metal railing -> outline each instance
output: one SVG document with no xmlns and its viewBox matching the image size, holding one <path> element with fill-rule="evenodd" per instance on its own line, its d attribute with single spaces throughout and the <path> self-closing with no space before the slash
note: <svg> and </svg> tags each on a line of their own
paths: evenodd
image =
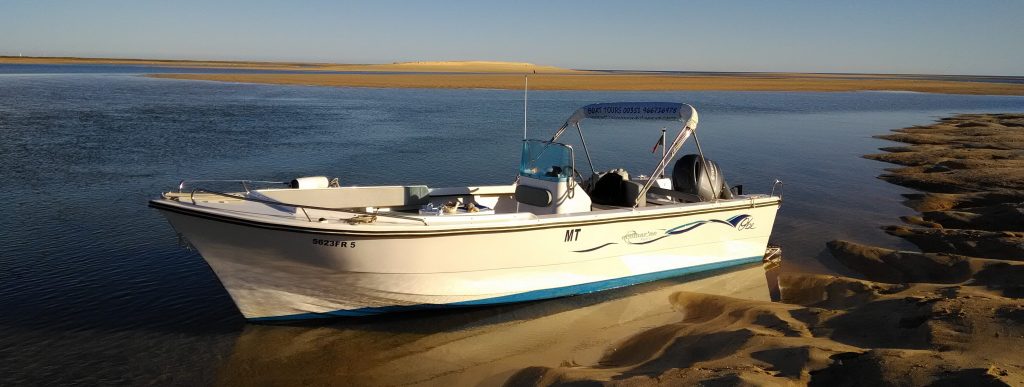
<svg viewBox="0 0 1024 387">
<path fill-rule="evenodd" d="M 180 180 L 178 187 L 178 193 L 182 193 L 185 188 L 186 184 L 191 183 L 225 182 L 226 183 L 240 183 L 245 192 L 250 192 L 250 184 L 256 183 L 257 184 L 273 184 L 290 185 L 290 182 L 273 181 L 251 180 L 238 180 L 216 179 L 202 179 L 200 180 Z"/>
<path fill-rule="evenodd" d="M 291 207 L 301 210 L 303 214 L 309 222 L 314 222 L 305 209 L 310 209 L 337 212 L 356 215 L 344 221 L 350 224 L 358 224 L 371 223 L 375 221 L 377 217 L 381 217 L 417 221 L 426 226 L 428 223 L 423 219 L 418 217 L 397 215 L 386 213 L 362 211 L 349 208 L 335 208 L 295 204 L 236 195 L 232 194 L 198 187 L 196 187 L 191 190 L 189 198 L 192 204 L 197 204 L 195 198 L 196 193 L 206 193 L 229 198 L 266 204 L 271 205 Z M 194 180 L 188 181 L 182 180 L 179 184 L 179 189 L 178 193 L 183 193 L 187 182 L 236 182 L 241 184 L 246 193 L 251 192 L 249 183 L 290 184 L 286 182 L 263 181 L 253 180 Z M 316 221 L 322 220 L 322 217 Z"/>
<path fill-rule="evenodd" d="M 779 192 L 778 196 L 780 200 L 781 201 L 783 197 L 783 190 L 784 186 L 783 182 L 779 179 L 775 179 L 774 183 L 773 183 L 771 192 L 770 196 L 776 196 L 775 193 L 777 187 Z"/>
</svg>

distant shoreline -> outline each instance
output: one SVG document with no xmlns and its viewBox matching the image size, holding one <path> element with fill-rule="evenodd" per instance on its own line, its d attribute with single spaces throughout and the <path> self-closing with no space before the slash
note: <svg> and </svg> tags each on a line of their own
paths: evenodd
<svg viewBox="0 0 1024 387">
<path fill-rule="evenodd" d="M 318 72 L 324 73 L 306 73 L 158 74 L 146 75 L 155 78 L 267 84 L 341 87 L 396 88 L 495 89 L 519 90 L 523 88 L 523 74 L 529 75 L 530 90 L 646 91 L 744 91 L 799 92 L 903 91 L 948 94 L 987 95 L 1024 95 L 1024 83 L 1009 83 L 1017 77 L 1006 77 L 1007 83 L 998 82 L 1000 77 L 888 74 L 759 73 L 670 72 L 577 70 L 523 63 L 473 61 L 417 62 L 385 64 L 340 64 L 324 63 L 212 61 L 54 57 L 0 57 L 0 64 L 96 64 L 248 70 L 272 70 Z M 367 74 L 337 74 L 338 71 L 365 72 Z"/>
<path fill-rule="evenodd" d="M 906 79 L 852 79 L 845 77 L 831 77 L 819 75 L 777 74 L 732 76 L 728 75 L 717 76 L 580 73 L 582 74 L 529 74 L 529 86 L 532 90 L 650 91 L 765 91 L 790 92 L 904 91 L 949 94 L 994 95 L 1024 95 L 1024 84 Z M 522 74 L 446 74 L 425 73 L 421 74 L 152 74 L 147 76 L 156 78 L 266 84 L 345 87 L 396 88 L 493 89 L 520 90 L 524 82 Z"/>
<path fill-rule="evenodd" d="M 143 65 L 161 67 L 196 68 L 251 70 L 334 71 L 429 72 L 459 73 L 464 72 L 503 73 L 577 73 L 586 71 L 571 70 L 552 66 L 537 65 L 530 63 L 486 61 L 428 61 L 381 64 L 353 64 L 289 62 L 228 61 L 183 60 L 138 59 L 60 57 L 30 57 L 0 56 L 0 64 L 88 64 L 111 65 Z"/>
</svg>

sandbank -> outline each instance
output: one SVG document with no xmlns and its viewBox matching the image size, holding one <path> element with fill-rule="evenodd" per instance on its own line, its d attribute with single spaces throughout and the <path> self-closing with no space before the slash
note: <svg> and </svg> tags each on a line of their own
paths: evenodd
<svg viewBox="0 0 1024 387">
<path fill-rule="evenodd" d="M 740 72 L 736 73 L 578 70 L 521 62 L 482 61 L 478 60 L 400 62 L 385 64 L 356 64 L 288 62 L 179 60 L 59 57 L 22 57 L 0 56 L 0 64 L 90 64 L 135 65 L 176 68 L 252 70 L 252 73 L 218 74 L 152 74 L 148 77 L 233 82 L 316 86 L 388 88 L 454 88 L 519 90 L 524 86 L 523 75 L 530 75 L 530 88 L 536 90 L 662 91 L 775 91 L 798 92 L 902 91 L 951 94 L 1024 95 L 1024 83 L 1013 77 L 925 75 L 917 74 L 859 74 Z M 263 73 L 258 71 L 294 71 L 313 72 L 299 74 Z M 358 74 L 339 74 L 330 72 L 358 72 Z"/>
<path fill-rule="evenodd" d="M 808 76 L 795 74 L 733 75 L 701 75 L 633 73 L 629 74 L 613 73 L 580 72 L 572 74 L 528 74 L 530 90 L 672 91 L 772 91 L 805 92 L 892 91 L 904 91 L 953 94 L 1024 95 L 1024 84 L 913 79 L 871 79 L 816 75 Z M 524 74 L 446 74 L 427 73 L 423 74 L 153 74 L 148 76 L 159 78 L 251 83 L 315 86 L 388 88 L 506 89 L 519 90 L 524 87 Z"/>
</svg>

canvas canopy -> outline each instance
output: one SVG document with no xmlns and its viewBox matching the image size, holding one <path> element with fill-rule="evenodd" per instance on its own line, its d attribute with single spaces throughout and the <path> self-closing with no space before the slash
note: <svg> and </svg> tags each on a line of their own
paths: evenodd
<svg viewBox="0 0 1024 387">
<path fill-rule="evenodd" d="M 584 119 L 608 119 L 631 120 L 662 120 L 681 121 L 686 122 L 685 126 L 695 130 L 698 120 L 698 115 L 695 109 L 688 104 L 668 102 L 619 102 L 615 103 L 602 103 L 587 105 L 578 109 L 556 132 L 551 141 L 554 141 L 569 127 L 577 124 Z"/>
</svg>

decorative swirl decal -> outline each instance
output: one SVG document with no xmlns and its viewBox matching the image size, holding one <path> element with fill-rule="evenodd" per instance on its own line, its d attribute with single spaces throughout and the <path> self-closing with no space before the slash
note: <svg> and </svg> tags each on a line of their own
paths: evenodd
<svg viewBox="0 0 1024 387">
<path fill-rule="evenodd" d="M 607 243 L 593 248 L 573 251 L 573 252 L 580 253 L 588 252 L 597 250 L 607 246 L 616 244 L 618 243 L 612 242 L 611 243 Z"/>
<path fill-rule="evenodd" d="M 744 214 L 732 217 L 726 221 L 741 231 L 748 229 L 754 229 L 755 227 L 752 216 Z"/>
<path fill-rule="evenodd" d="M 739 231 L 755 228 L 752 215 L 742 214 L 731 217 L 726 220 L 713 219 L 696 221 L 688 223 L 666 230 L 665 234 L 651 239 L 638 242 L 632 242 L 638 237 L 647 237 L 650 232 L 643 234 L 639 234 L 635 231 L 631 231 L 621 238 L 625 244 L 634 245 L 644 245 L 655 242 L 670 236 L 686 233 L 706 224 L 720 224 L 729 226 Z M 588 249 L 572 251 L 578 253 L 582 253 L 595 251 L 608 246 L 618 244 L 617 242 L 611 242 Z"/>
</svg>

